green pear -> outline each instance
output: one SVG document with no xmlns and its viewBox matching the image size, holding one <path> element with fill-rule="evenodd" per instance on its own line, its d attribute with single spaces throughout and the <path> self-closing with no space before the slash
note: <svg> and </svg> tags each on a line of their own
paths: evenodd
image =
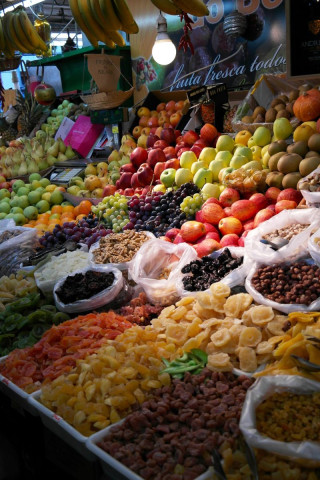
<svg viewBox="0 0 320 480">
<path fill-rule="evenodd" d="M 57 140 L 47 151 L 48 155 L 54 156 L 56 158 L 58 156 L 59 152 L 59 143 Z"/>
<path fill-rule="evenodd" d="M 70 145 L 66 148 L 66 149 L 65 153 L 64 153 L 67 158 L 70 159 L 76 157 L 76 153 L 73 150 Z"/>
<path fill-rule="evenodd" d="M 61 138 L 59 137 L 58 141 L 59 143 L 59 152 L 65 154 L 67 147 Z"/>
</svg>

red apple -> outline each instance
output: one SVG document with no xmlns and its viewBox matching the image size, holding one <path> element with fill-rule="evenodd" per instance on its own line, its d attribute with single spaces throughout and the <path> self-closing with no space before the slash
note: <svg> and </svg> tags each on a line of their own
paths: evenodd
<svg viewBox="0 0 320 480">
<path fill-rule="evenodd" d="M 239 200 L 232 204 L 231 207 L 231 211 L 233 216 L 237 218 L 241 221 L 244 221 L 254 217 L 258 210 L 256 206 L 252 201 L 243 199 L 245 200 Z"/>
<path fill-rule="evenodd" d="M 239 235 L 242 232 L 243 228 L 242 223 L 237 218 L 230 216 L 231 217 L 222 218 L 219 223 L 218 226 L 219 229 L 223 236 L 224 235 L 231 234 L 235 234 Z"/>
<path fill-rule="evenodd" d="M 175 104 L 177 103 L 173 100 L 171 100 L 167 102 L 165 106 L 165 110 L 167 111 L 176 109 L 175 108 Z"/>
<path fill-rule="evenodd" d="M 118 181 L 119 183 L 118 188 L 123 189 L 125 189 L 131 187 L 131 180 L 133 173 L 131 172 L 126 172 L 122 173 L 119 180 Z"/>
<path fill-rule="evenodd" d="M 174 127 L 178 125 L 182 117 L 181 113 L 177 112 L 175 112 L 171 114 L 169 120 L 170 124 Z"/>
<path fill-rule="evenodd" d="M 249 200 L 253 202 L 254 202 L 258 209 L 259 210 L 265 209 L 268 205 L 269 203 L 267 198 L 261 193 L 254 193 L 254 194 L 250 196 Z"/>
<path fill-rule="evenodd" d="M 229 234 L 227 234 L 223 236 L 220 240 L 221 247 L 234 246 L 238 246 L 239 238 L 239 236 L 233 233 Z"/>
<path fill-rule="evenodd" d="M 226 216 L 227 217 L 228 217 L 232 216 L 231 207 L 225 207 L 224 209 Z"/>
<path fill-rule="evenodd" d="M 219 233 L 218 231 L 212 224 L 205 222 L 204 223 L 206 231 L 206 233 L 213 232 L 217 233 L 218 235 Z"/>
<path fill-rule="evenodd" d="M 277 202 L 284 200 L 292 201 L 296 203 L 297 204 L 299 204 L 303 197 L 300 191 L 297 190 L 293 188 L 289 188 L 282 190 L 279 194 L 277 198 Z"/>
<path fill-rule="evenodd" d="M 272 205 L 268 205 L 268 207 L 265 207 L 269 210 L 270 210 L 275 213 L 275 204 L 270 204 Z"/>
<path fill-rule="evenodd" d="M 245 245 L 245 239 L 249 232 L 249 230 L 245 230 L 247 231 L 244 231 L 238 242 L 238 246 L 240 247 L 244 247 Z"/>
<path fill-rule="evenodd" d="M 265 193 L 265 196 L 269 203 L 274 204 L 277 202 L 278 195 L 279 195 L 281 191 L 279 188 L 275 187 L 269 187 Z"/>
<path fill-rule="evenodd" d="M 124 191 L 124 195 L 126 196 L 130 196 L 130 197 L 134 195 L 135 193 L 133 188 L 126 188 Z"/>
<path fill-rule="evenodd" d="M 244 231 L 248 231 L 253 229 L 254 227 L 255 229 L 254 224 L 254 220 L 250 219 L 246 221 L 243 224 Z"/>
<path fill-rule="evenodd" d="M 195 153 L 196 157 L 199 158 L 199 156 L 203 148 L 202 147 L 197 145 L 198 146 L 193 145 L 190 150 Z"/>
<path fill-rule="evenodd" d="M 205 221 L 206 222 L 211 223 L 215 225 L 218 225 L 220 220 L 226 216 L 226 215 L 223 209 L 218 205 L 214 203 L 209 203 L 211 204 L 204 205 L 202 208 L 202 214 Z"/>
<path fill-rule="evenodd" d="M 180 233 L 178 233 L 174 239 L 173 243 L 175 244 L 184 243 L 185 241 L 182 237 Z"/>
<path fill-rule="evenodd" d="M 207 123 L 201 128 L 200 133 L 200 138 L 202 138 L 207 141 L 211 144 L 214 140 L 218 134 L 218 132 L 215 126 L 209 123 Z"/>
<path fill-rule="evenodd" d="M 173 168 L 177 170 L 180 166 L 180 162 L 179 159 L 175 158 L 173 158 L 171 159 L 166 161 L 165 164 L 165 169 L 169 168 Z"/>
<path fill-rule="evenodd" d="M 103 190 L 102 196 L 105 197 L 113 195 L 116 191 L 116 187 L 117 186 L 109 184 L 111 185 L 106 185 Z"/>
<path fill-rule="evenodd" d="M 168 146 L 163 149 L 163 151 L 166 157 L 166 160 L 170 160 L 172 158 L 176 158 L 176 154 L 175 149 L 173 146 Z"/>
<path fill-rule="evenodd" d="M 160 236 L 159 239 L 163 241 L 165 241 L 171 243 L 172 243 L 170 239 L 168 237 L 164 236 Z"/>
<path fill-rule="evenodd" d="M 177 142 L 177 138 L 181 136 L 181 130 L 175 129 L 174 131 L 176 139 Z"/>
<path fill-rule="evenodd" d="M 186 221 L 181 227 L 181 235 L 185 242 L 194 242 L 206 233 L 205 227 L 203 223 L 195 221 Z"/>
<path fill-rule="evenodd" d="M 161 132 L 160 139 L 165 141 L 168 145 L 173 145 L 176 143 L 176 139 L 175 135 L 174 130 L 173 128 L 163 128 Z"/>
<path fill-rule="evenodd" d="M 138 174 L 136 173 L 134 173 L 131 178 L 131 187 L 135 189 L 135 193 L 138 193 L 137 190 L 139 187 L 143 187 L 143 185 L 139 182 L 138 178 Z M 142 188 L 141 191 L 142 193 Z"/>
<path fill-rule="evenodd" d="M 159 148 L 155 148 L 151 150 L 150 150 L 147 157 L 147 162 L 149 166 L 153 168 L 157 163 L 166 161 L 166 158 L 164 152 Z"/>
<path fill-rule="evenodd" d="M 193 247 L 196 251 L 199 258 L 201 258 L 208 255 L 214 251 L 218 250 L 221 248 L 221 244 L 215 240 L 213 239 L 206 239 L 201 242 L 201 243 L 194 245 L 193 246 Z"/>
<path fill-rule="evenodd" d="M 148 185 L 144 187 L 141 194 L 146 196 L 147 195 L 151 195 L 152 193 L 152 186 Z"/>
<path fill-rule="evenodd" d="M 135 173 L 136 171 L 136 169 L 132 163 L 127 163 L 129 164 L 122 165 L 120 168 L 120 173 L 128 172 Z"/>
<path fill-rule="evenodd" d="M 149 116 L 143 115 L 139 120 L 139 126 L 143 127 L 147 127 L 148 126 Z"/>
<path fill-rule="evenodd" d="M 162 102 L 158 104 L 156 108 L 157 112 L 161 112 L 161 111 L 165 110 L 165 105 L 167 105 L 163 102 Z"/>
<path fill-rule="evenodd" d="M 165 148 L 169 146 L 167 142 L 163 140 L 158 140 L 154 143 L 153 148 L 161 148 L 159 149 L 164 150 L 164 148 Z"/>
<path fill-rule="evenodd" d="M 202 138 L 197 139 L 193 146 L 199 146 L 205 148 L 205 147 L 209 147 L 210 145 L 211 144 Z"/>
<path fill-rule="evenodd" d="M 282 210 L 289 209 L 293 209 L 297 208 L 297 204 L 295 201 L 287 200 L 281 200 L 277 202 L 275 206 L 275 212 L 276 214 L 281 212 Z"/>
<path fill-rule="evenodd" d="M 256 214 L 256 215 L 254 219 L 254 228 L 258 227 L 259 224 L 263 222 L 274 216 L 275 213 L 270 210 L 271 209 L 266 208 L 261 210 Z"/>
<path fill-rule="evenodd" d="M 180 229 L 176 228 L 172 228 L 170 229 L 166 232 L 165 236 L 171 240 L 172 242 L 179 233 L 180 235 Z"/>
<path fill-rule="evenodd" d="M 228 207 L 230 206 L 237 201 L 240 200 L 240 196 L 239 192 L 235 189 L 228 187 L 222 191 L 222 192 L 219 197 L 219 201 L 222 207 Z"/>
<path fill-rule="evenodd" d="M 199 211 L 197 211 L 195 215 L 195 220 L 199 222 L 204 223 L 205 221 L 201 210 Z"/>
<path fill-rule="evenodd" d="M 196 141 L 199 139 L 199 135 L 194 131 L 192 130 L 188 130 L 183 136 L 183 140 L 188 146 L 192 146 L 195 142 Z"/>
<path fill-rule="evenodd" d="M 181 148 L 188 147 L 186 143 L 182 141 L 181 142 L 177 142 L 176 147 L 175 145 L 175 149 L 176 155 L 177 153 Z"/>
<path fill-rule="evenodd" d="M 141 164 L 145 163 L 146 162 L 148 157 L 148 153 L 144 148 L 140 147 L 136 147 L 132 152 L 130 155 L 130 160 L 134 167 L 139 168 Z"/>
<path fill-rule="evenodd" d="M 165 163 L 167 162 L 158 162 L 154 167 L 154 180 L 156 180 L 160 179 L 160 177 L 161 173 L 166 169 Z"/>
<path fill-rule="evenodd" d="M 147 123 L 147 126 L 151 127 L 149 128 L 154 128 L 155 126 L 155 128 L 159 126 L 159 122 L 158 117 L 152 116 L 153 117 L 149 117 L 149 119 Z"/>
<path fill-rule="evenodd" d="M 154 146 L 155 142 L 159 140 L 159 137 L 157 135 L 153 134 L 150 133 L 147 138 L 146 143 L 146 147 L 148 148 L 152 148 Z"/>
<path fill-rule="evenodd" d="M 9 182 L 1 182 L 0 185 L 0 189 L 8 189 L 13 185 Z"/>
<path fill-rule="evenodd" d="M 190 151 L 190 148 L 188 147 L 184 147 L 180 149 L 177 153 L 177 157 L 180 158 L 183 152 L 188 151 Z"/>
<path fill-rule="evenodd" d="M 124 195 L 124 190 L 122 189 L 117 189 L 117 193 L 121 194 L 119 195 Z"/>
<path fill-rule="evenodd" d="M 207 199 L 203 205 L 202 208 L 206 206 L 207 205 L 212 204 L 216 204 L 220 206 L 221 206 L 220 202 L 215 198 L 213 197 L 211 197 Z"/>
<path fill-rule="evenodd" d="M 133 128 L 132 133 L 133 137 L 137 139 L 141 134 L 143 127 L 139 125 L 138 125 Z"/>
<path fill-rule="evenodd" d="M 211 232 L 207 232 L 205 236 L 205 239 L 213 239 L 217 241 L 218 242 L 220 242 L 220 236 L 217 232 L 213 231 L 209 231 Z"/>
<path fill-rule="evenodd" d="M 154 174 L 152 168 L 147 163 L 143 163 L 139 168 L 137 172 L 137 176 L 138 180 L 142 186 L 145 186 L 151 183 L 153 179 Z"/>
</svg>

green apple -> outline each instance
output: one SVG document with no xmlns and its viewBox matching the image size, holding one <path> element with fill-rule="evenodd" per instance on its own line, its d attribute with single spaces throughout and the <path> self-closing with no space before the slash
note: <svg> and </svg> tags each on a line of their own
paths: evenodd
<svg viewBox="0 0 320 480">
<path fill-rule="evenodd" d="M 157 184 L 159 185 L 155 185 L 152 190 L 154 192 L 160 192 L 164 193 L 166 192 L 166 188 L 164 184 Z"/>
<path fill-rule="evenodd" d="M 175 182 L 178 187 L 179 187 L 184 184 L 192 181 L 193 179 L 193 175 L 189 169 L 185 168 L 178 168 L 180 169 L 176 170 L 175 177 Z"/>
<path fill-rule="evenodd" d="M 77 196 L 78 192 L 82 189 L 80 187 L 76 185 L 73 185 L 67 189 L 67 192 L 72 195 Z"/>
<path fill-rule="evenodd" d="M 288 138 L 292 133 L 293 132 L 293 128 L 290 122 L 287 118 L 279 118 L 274 121 L 273 126 L 273 132 L 275 137 L 280 140 L 284 140 Z"/>
<path fill-rule="evenodd" d="M 246 170 L 250 169 L 257 170 L 262 170 L 263 168 L 263 166 L 261 162 L 256 160 L 252 160 L 244 165 L 243 168 Z"/>
<path fill-rule="evenodd" d="M 221 184 L 219 184 L 220 194 L 227 188 L 225 185 Z"/>
<path fill-rule="evenodd" d="M 50 180 L 46 178 L 41 178 L 40 181 L 41 186 L 44 188 L 49 185 L 50 185 Z"/>
<path fill-rule="evenodd" d="M 269 158 L 270 160 L 270 155 L 267 151 L 263 156 L 261 160 L 261 161 L 263 168 L 268 168 Z"/>
<path fill-rule="evenodd" d="M 225 167 L 227 168 L 223 168 L 219 173 L 219 182 L 222 183 L 223 183 L 223 181 L 226 175 L 232 172 L 233 170 L 234 172 L 234 168 L 230 167 Z"/>
<path fill-rule="evenodd" d="M 201 168 L 207 168 L 207 163 L 203 161 L 196 161 L 198 162 L 194 162 L 191 167 L 191 171 L 193 175 Z"/>
<path fill-rule="evenodd" d="M 243 155 L 243 156 L 247 157 L 248 161 L 252 161 L 253 159 L 253 155 L 252 151 L 249 147 L 243 146 L 238 146 L 235 151 L 233 156 Z"/>
<path fill-rule="evenodd" d="M 170 187 L 174 184 L 175 180 L 176 170 L 173 168 L 168 168 L 163 171 L 160 176 L 160 180 L 165 187 Z"/>
<path fill-rule="evenodd" d="M 252 137 L 256 145 L 263 147 L 264 146 L 271 143 L 271 133 L 269 129 L 263 126 L 259 126 L 255 131 Z"/>
<path fill-rule="evenodd" d="M 17 226 L 21 226 L 25 224 L 26 222 L 26 217 L 22 214 L 24 213 L 14 213 L 13 215 L 13 219 L 15 222 Z"/>
<path fill-rule="evenodd" d="M 10 213 L 16 214 L 19 213 L 23 214 L 23 209 L 19 207 L 16 207 L 12 208 Z"/>
<path fill-rule="evenodd" d="M 217 151 L 216 148 L 210 147 L 204 147 L 200 153 L 198 160 L 201 161 L 205 162 L 207 166 L 211 163 L 210 162 L 216 158 Z"/>
<path fill-rule="evenodd" d="M 235 142 L 234 141 L 232 137 L 228 135 L 220 135 L 218 138 L 216 145 L 216 150 L 219 151 L 224 151 L 226 150 L 231 152 L 233 151 Z"/>
<path fill-rule="evenodd" d="M 11 209 L 10 205 L 6 202 L 1 202 L 0 205 L 0 213 L 2 213 L 9 214 Z"/>
<path fill-rule="evenodd" d="M 33 190 L 35 191 L 31 191 L 28 195 L 29 204 L 34 205 L 37 203 L 41 200 L 41 195 L 42 195 L 39 191 Z"/>
<path fill-rule="evenodd" d="M 12 198 L 10 202 L 10 204 L 9 202 L 11 208 L 15 207 L 19 207 L 20 206 L 19 203 L 19 198 L 23 198 L 24 197 L 20 197 L 16 196 L 17 197 Z"/>
<path fill-rule="evenodd" d="M 114 185 L 116 182 L 120 177 L 120 172 L 118 171 L 113 171 L 110 176 L 111 180 L 113 183 Z"/>
<path fill-rule="evenodd" d="M 17 195 L 20 196 L 28 195 L 29 193 L 29 189 L 26 187 L 20 187 L 18 190 Z"/>
<path fill-rule="evenodd" d="M 50 199 L 50 203 L 56 205 L 58 205 L 62 203 L 64 198 L 62 192 L 58 190 L 54 190 L 56 191 L 52 192 Z"/>
<path fill-rule="evenodd" d="M 13 183 L 13 184 L 12 188 L 13 192 L 17 193 L 19 189 L 20 188 L 25 186 L 25 182 L 19 179 L 17 180 Z"/>
<path fill-rule="evenodd" d="M 198 160 L 194 152 L 190 151 L 187 151 L 183 152 L 180 158 L 180 164 L 181 168 L 189 169 L 190 170 L 193 163 L 198 161 L 196 160 Z"/>
<path fill-rule="evenodd" d="M 17 197 L 17 206 L 23 209 L 29 206 L 29 202 L 28 197 L 27 195 L 23 195 L 25 196 Z"/>
<path fill-rule="evenodd" d="M 24 209 L 24 216 L 29 220 L 36 220 L 38 216 L 38 211 L 36 207 L 33 206 L 29 206 Z"/>
<path fill-rule="evenodd" d="M 41 187 L 40 181 L 38 180 L 33 180 L 31 183 L 31 190 L 35 190 L 39 188 L 40 187 Z"/>
<path fill-rule="evenodd" d="M 248 141 L 247 147 L 248 146 L 250 148 L 254 146 L 256 146 L 256 144 L 253 138 L 254 137 L 250 137 Z"/>
<path fill-rule="evenodd" d="M 50 210 L 50 203 L 45 200 L 40 200 L 36 205 L 36 207 L 39 213 L 44 213 Z"/>
<path fill-rule="evenodd" d="M 242 155 L 237 155 L 233 157 L 230 163 L 230 167 L 231 167 L 234 169 L 238 169 L 240 168 L 247 163 L 248 163 L 248 159 L 246 156 Z"/>
<path fill-rule="evenodd" d="M 36 181 L 40 181 L 41 179 L 41 175 L 38 173 L 33 173 L 31 174 L 30 174 L 29 178 L 29 182 L 31 183 L 36 180 Z"/>
<path fill-rule="evenodd" d="M 216 181 L 217 183 L 218 179 L 219 173 L 222 169 L 227 167 L 227 166 L 224 160 L 219 160 L 215 159 L 210 163 L 209 168 L 212 171 L 213 175 L 213 182 Z"/>
<path fill-rule="evenodd" d="M 200 168 L 195 174 L 193 180 L 194 184 L 200 188 L 200 189 L 207 183 L 212 183 L 213 175 L 212 171 L 210 169 L 206 168 Z"/>
<path fill-rule="evenodd" d="M 9 190 L 5 189 L 1 189 L 0 192 L 0 200 L 3 200 L 5 198 L 10 198 L 10 194 Z"/>
<path fill-rule="evenodd" d="M 0 199 L 0 200 L 3 204 L 3 202 L 10 204 L 10 200 L 11 202 L 10 198 L 6 197 L 2 198 L 4 199 Z"/>
<path fill-rule="evenodd" d="M 0 214 L 0 220 L 5 219 L 7 216 L 7 214 L 3 212 L 1 213 Z"/>
<path fill-rule="evenodd" d="M 232 156 L 233 156 L 231 152 L 229 151 L 219 151 L 216 156 L 215 159 L 216 160 L 223 160 L 225 164 L 225 167 L 229 166 Z"/>
<path fill-rule="evenodd" d="M 120 170 L 119 161 L 114 160 L 109 163 L 109 167 L 108 170 L 116 170 L 116 169 Z"/>
<path fill-rule="evenodd" d="M 218 199 L 220 195 L 220 189 L 218 184 L 216 183 L 207 183 L 202 187 L 201 192 L 202 194 L 208 198 L 212 198 L 211 197 Z"/>
</svg>

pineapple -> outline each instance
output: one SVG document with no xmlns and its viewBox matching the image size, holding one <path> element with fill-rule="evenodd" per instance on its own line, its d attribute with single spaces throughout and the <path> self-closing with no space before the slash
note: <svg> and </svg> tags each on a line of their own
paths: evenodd
<svg viewBox="0 0 320 480">
<path fill-rule="evenodd" d="M 10 125 L 9 128 L 1 133 L 1 136 L 2 140 L 8 143 L 12 140 L 15 140 L 18 136 L 18 131 L 12 127 Z"/>
<path fill-rule="evenodd" d="M 17 93 L 17 103 L 14 108 L 19 112 L 19 116 L 17 122 L 17 129 L 20 136 L 28 136 L 37 124 L 44 112 L 44 108 L 36 102 L 33 96 L 27 93 L 24 98 L 19 90 Z"/>
</svg>

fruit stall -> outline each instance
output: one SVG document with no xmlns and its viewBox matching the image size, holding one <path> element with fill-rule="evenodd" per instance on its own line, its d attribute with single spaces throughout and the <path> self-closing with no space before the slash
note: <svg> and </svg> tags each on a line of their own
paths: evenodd
<svg viewBox="0 0 320 480">
<path fill-rule="evenodd" d="M 26 67 L 56 65 L 64 78 L 62 95 L 43 80 L 33 90 L 26 74 L 24 91 L 16 90 L 16 103 L 0 119 L 0 438 L 9 453 L 2 461 L 6 478 L 39 478 L 43 476 L 92 480 L 317 480 L 320 476 L 320 79 L 317 72 L 303 80 L 283 73 L 262 73 L 254 83 L 234 92 L 223 82 L 169 91 L 154 89 L 137 102 L 139 89 L 127 85 L 139 79 L 131 74 L 130 39 L 139 33 L 139 21 L 132 0 L 68 1 L 73 18 L 92 46 L 48 57 L 50 43 L 30 20 L 30 12 L 21 5 L 0 16 L 0 47 L 2 60 L 12 60 L 26 53 L 38 55 Z M 152 0 L 153 7 L 184 22 L 179 54 L 192 55 L 192 23 L 213 14 L 202 0 Z M 222 21 L 227 41 L 232 26 L 240 35 L 247 16 L 239 11 Z M 113 73 L 117 70 L 112 87 L 103 90 L 101 78 Z M 155 70 L 139 62 L 151 79 Z M 87 54 L 98 71 L 85 64 Z"/>
</svg>

